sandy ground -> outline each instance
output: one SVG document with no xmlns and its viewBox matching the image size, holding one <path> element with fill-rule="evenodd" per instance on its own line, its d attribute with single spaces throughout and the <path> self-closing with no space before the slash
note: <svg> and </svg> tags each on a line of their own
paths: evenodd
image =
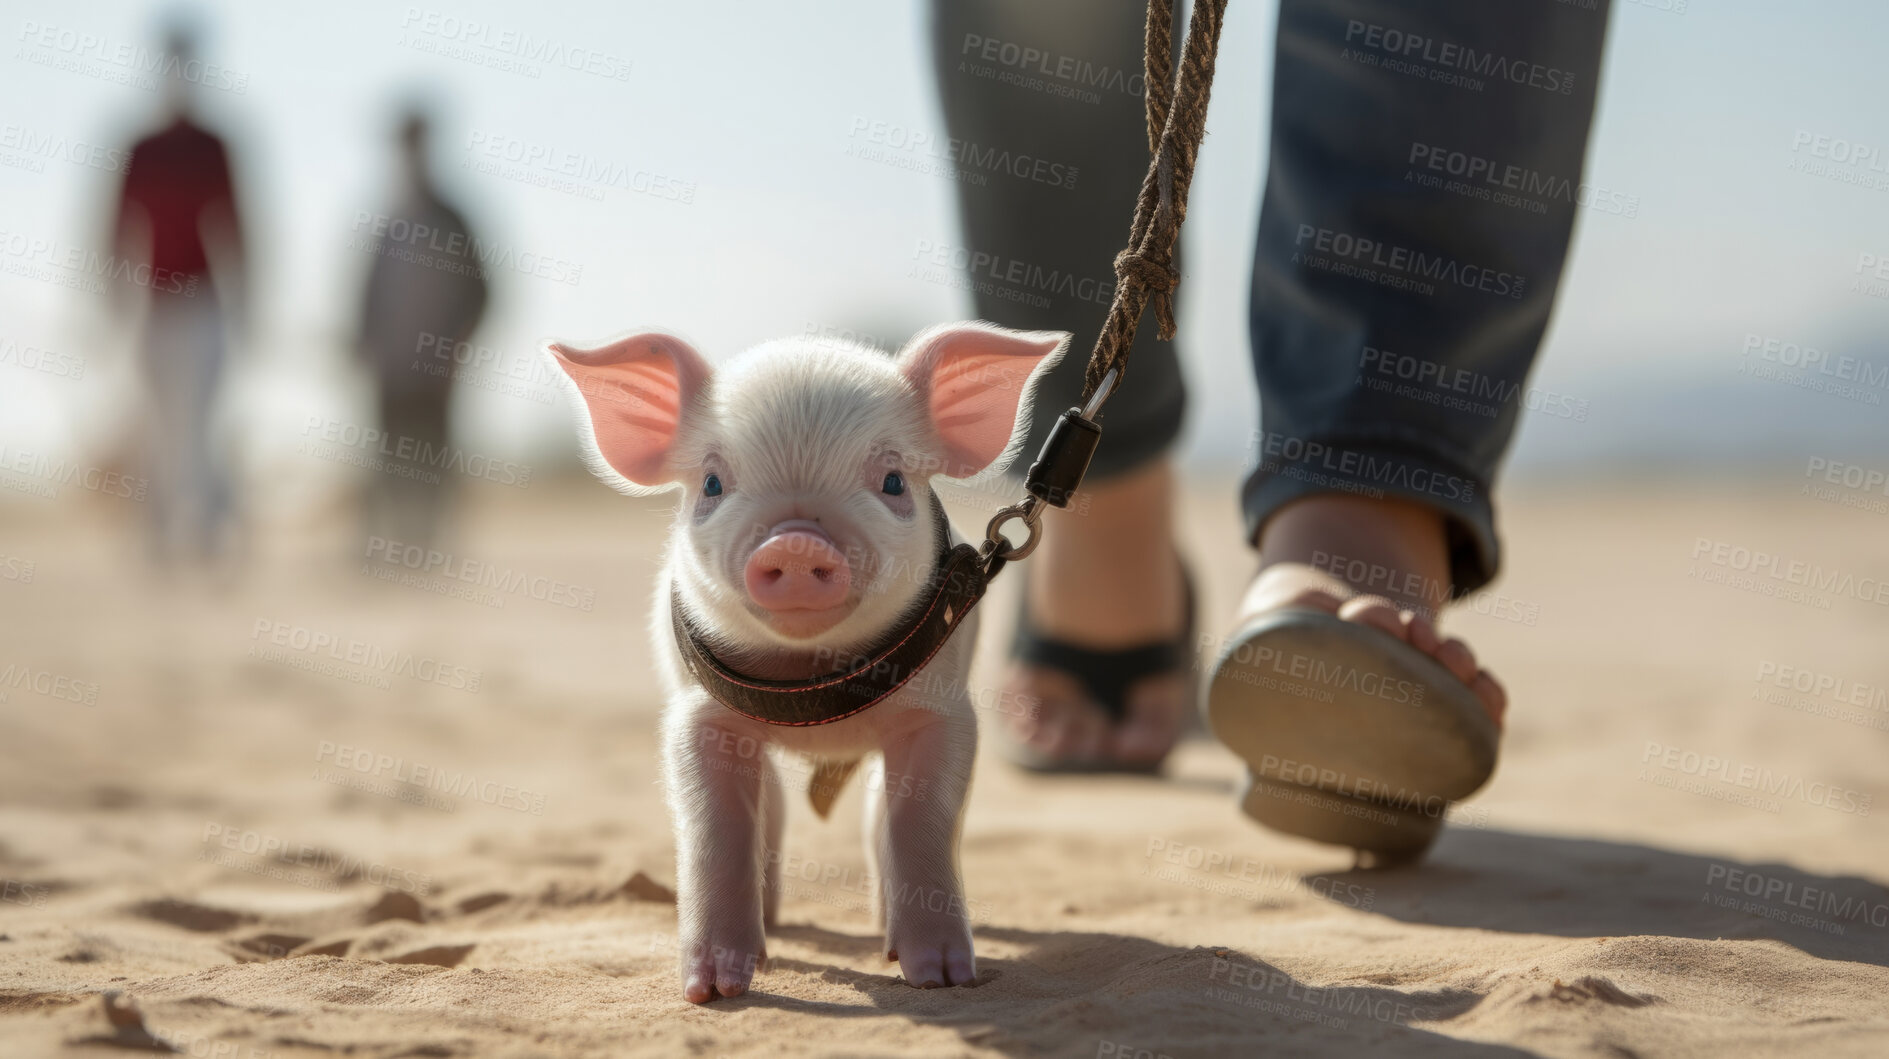
<svg viewBox="0 0 1889 1059">
<path fill-rule="evenodd" d="M 682 1001 L 674 968 L 671 843 L 654 776 L 654 698 L 642 614 L 666 511 L 580 481 L 473 489 L 454 553 L 532 577 L 522 590 L 472 600 L 366 576 L 340 516 L 278 528 L 239 584 L 221 589 L 155 583 L 136 562 L 132 504 L 107 497 L 17 500 L 0 509 L 0 1054 L 117 1055 L 140 1043 L 198 1056 L 945 1055 L 1163 1056 L 1396 1053 L 1599 1055 L 1889 1055 L 1889 859 L 1882 765 L 1889 742 L 1889 609 L 1832 586 L 1823 605 L 1777 597 L 1779 579 L 1712 561 L 1714 541 L 1861 578 L 1889 575 L 1889 516 L 1800 494 L 1797 484 L 1539 489 L 1507 495 L 1508 571 L 1493 595 L 1452 620 L 1508 682 L 1514 702 L 1501 770 L 1418 869 L 1354 872 L 1349 854 L 1257 830 L 1235 810 L 1236 760 L 1204 739 L 1183 746 L 1164 779 L 1030 779 L 984 748 L 962 845 L 982 974 L 976 988 L 918 992 L 878 958 L 859 843 L 857 788 L 826 823 L 796 803 L 785 852 L 790 885 L 768 970 L 748 997 L 698 1008 Z M 1223 486 L 1190 494 L 1187 548 L 1203 578 L 1206 628 L 1222 625 L 1250 568 Z M 990 606 L 978 681 L 992 680 L 1012 583 Z M 1831 679 L 1796 692 L 1769 682 L 1799 670 Z M 341 646 L 298 650 L 318 634 Z"/>
</svg>

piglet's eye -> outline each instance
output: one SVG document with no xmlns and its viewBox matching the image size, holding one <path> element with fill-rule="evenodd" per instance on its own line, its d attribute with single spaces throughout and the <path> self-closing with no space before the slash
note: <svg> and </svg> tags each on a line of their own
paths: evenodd
<svg viewBox="0 0 1889 1059">
<path fill-rule="evenodd" d="M 906 490 L 906 484 L 900 472 L 893 471 L 886 474 L 882 484 L 882 492 L 890 496 L 899 496 L 904 494 Z"/>
<path fill-rule="evenodd" d="M 711 473 L 706 476 L 703 485 L 703 496 L 708 497 L 719 497 L 723 491 L 721 480 L 717 474 Z"/>
</svg>

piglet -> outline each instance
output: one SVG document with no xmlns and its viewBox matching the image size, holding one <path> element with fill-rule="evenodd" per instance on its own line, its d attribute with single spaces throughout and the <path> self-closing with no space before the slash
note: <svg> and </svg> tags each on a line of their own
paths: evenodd
<svg viewBox="0 0 1889 1059">
<path fill-rule="evenodd" d="M 713 655 L 746 677 L 803 683 L 839 670 L 921 608 L 942 544 L 932 506 L 933 479 L 995 476 L 1020 448 L 1031 390 L 1069 345 L 1067 333 L 1019 332 L 975 321 L 937 327 L 918 334 L 895 356 L 857 345 L 804 338 L 770 341 L 714 370 L 691 345 L 666 333 L 638 333 L 590 349 L 554 343 L 546 348 L 581 400 L 580 432 L 592 470 L 627 495 L 683 490 L 657 583 L 651 625 L 665 705 L 661 726 L 663 772 L 676 841 L 680 971 L 685 998 L 698 1003 L 742 994 L 765 961 L 765 930 L 775 922 L 781 886 L 784 770 L 830 775 L 863 760 L 867 767 L 865 845 L 886 958 L 898 961 L 905 982 L 926 988 L 970 983 L 976 970 L 957 849 L 978 734 L 966 679 L 976 633 L 975 610 L 913 680 L 881 703 L 830 723 L 791 727 L 753 719 L 710 696 L 685 663 L 672 620 L 672 605 L 709 633 Z"/>
</svg>

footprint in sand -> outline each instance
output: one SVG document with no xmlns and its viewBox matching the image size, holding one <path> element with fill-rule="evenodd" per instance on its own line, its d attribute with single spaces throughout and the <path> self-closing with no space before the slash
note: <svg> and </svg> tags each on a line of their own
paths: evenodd
<svg viewBox="0 0 1889 1059">
<path fill-rule="evenodd" d="M 1551 1000 L 1564 1003 L 1579 1003 L 1596 1002 L 1624 1007 L 1635 1008 L 1659 1002 L 1658 996 L 1631 994 L 1606 978 L 1588 975 L 1568 984 L 1557 979 L 1549 991 L 1530 998 L 1531 1001 L 1542 1000 Z"/>
<path fill-rule="evenodd" d="M 85 1002 L 91 998 L 91 994 L 58 992 L 0 993 L 0 1015 L 9 1015 L 55 1009 Z"/>
<path fill-rule="evenodd" d="M 311 937 L 279 933 L 260 933 L 226 944 L 226 950 L 240 962 L 256 962 L 284 958 L 310 941 Z"/>
<path fill-rule="evenodd" d="M 512 895 L 502 892 L 489 892 L 462 899 L 456 907 L 461 914 L 472 914 L 508 901 Z"/>
<path fill-rule="evenodd" d="M 343 938 L 337 940 L 307 947 L 297 951 L 292 955 L 299 956 L 323 956 L 346 957 L 354 942 L 353 938 Z"/>
<path fill-rule="evenodd" d="M 677 898 L 673 890 L 657 882 L 642 871 L 637 871 L 621 888 L 621 892 L 639 900 L 663 902 L 673 904 Z"/>
<path fill-rule="evenodd" d="M 399 964 L 429 964 L 447 968 L 456 967 L 471 952 L 475 944 L 453 945 L 433 946 L 386 958 L 383 962 Z"/>
<path fill-rule="evenodd" d="M 393 964 L 426 964 L 449 968 L 457 966 L 476 947 L 476 943 L 452 945 L 434 945 L 410 950 L 396 955 L 386 956 L 364 955 L 358 958 Z M 327 956 L 346 958 L 358 939 L 341 938 L 319 944 L 311 944 L 311 939 L 299 939 L 300 943 L 287 954 L 294 957 Z M 287 940 L 297 940 L 281 935 L 263 935 L 258 938 L 271 937 Z M 366 948 L 370 952 L 378 946 L 371 942 Z M 380 946 L 387 945 L 386 939 L 381 939 Z"/>
<path fill-rule="evenodd" d="M 221 932 L 256 920 L 254 915 L 179 900 L 166 898 L 142 902 L 130 908 L 132 914 L 198 932 Z"/>
<path fill-rule="evenodd" d="M 389 891 L 371 908 L 366 912 L 366 922 L 370 924 L 397 919 L 419 923 L 424 921 L 424 909 L 418 899 L 407 893 L 396 891 Z"/>
</svg>

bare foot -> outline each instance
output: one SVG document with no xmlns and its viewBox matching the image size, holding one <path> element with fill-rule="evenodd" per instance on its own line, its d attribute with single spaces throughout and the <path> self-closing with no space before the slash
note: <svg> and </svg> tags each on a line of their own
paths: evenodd
<svg viewBox="0 0 1889 1059">
<path fill-rule="evenodd" d="M 1164 459 L 1084 491 L 1069 509 L 1048 511 L 1042 543 L 1025 565 L 1030 621 L 1040 636 L 1089 649 L 1131 648 L 1176 639 L 1186 626 L 1183 583 L 1175 549 L 1172 522 L 1173 470 Z M 1008 715 L 1012 737 L 1051 759 L 1105 761 L 1134 765 L 1158 763 L 1176 742 L 1188 707 L 1188 673 L 1153 674 L 1128 689 L 1126 720 L 1115 725 L 1073 676 L 1049 667 L 1013 664 L 1006 679 L 1006 690 L 1038 708 L 1020 717 Z"/>
<path fill-rule="evenodd" d="M 1450 573 L 1443 517 L 1432 509 L 1409 501 L 1331 493 L 1308 496 L 1279 509 L 1262 529 L 1260 571 L 1242 601 L 1236 623 L 1286 606 L 1315 609 L 1387 632 L 1432 656 L 1472 690 L 1499 727 L 1508 705 L 1505 690 L 1487 670 L 1481 669 L 1471 649 L 1461 639 L 1443 638 L 1437 627 L 1437 612 L 1449 599 Z"/>
</svg>

